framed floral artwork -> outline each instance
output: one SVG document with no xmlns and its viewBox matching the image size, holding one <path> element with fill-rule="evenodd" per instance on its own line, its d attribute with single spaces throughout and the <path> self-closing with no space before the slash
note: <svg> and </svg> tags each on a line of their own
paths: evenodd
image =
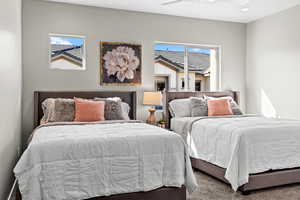
<svg viewBox="0 0 300 200">
<path fill-rule="evenodd" d="M 141 79 L 142 69 L 142 54 L 141 45 L 137 44 L 124 43 L 112 42 L 100 42 L 100 85 L 140 85 L 142 81 Z"/>
</svg>

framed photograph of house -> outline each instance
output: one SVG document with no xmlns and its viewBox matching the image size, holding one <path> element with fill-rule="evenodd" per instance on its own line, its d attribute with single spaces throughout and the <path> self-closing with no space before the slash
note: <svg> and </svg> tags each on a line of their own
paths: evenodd
<svg viewBox="0 0 300 200">
<path fill-rule="evenodd" d="M 140 85 L 142 81 L 141 79 L 142 69 L 142 54 L 141 45 L 137 44 L 126 43 L 112 42 L 100 42 L 100 85 Z"/>
<path fill-rule="evenodd" d="M 49 37 L 49 49 L 50 47 L 49 56 L 49 61 L 50 69 L 71 70 L 85 70 L 86 68 L 86 62 L 85 41 L 85 37 L 83 36 L 66 35 L 58 34 L 50 34 Z"/>
</svg>

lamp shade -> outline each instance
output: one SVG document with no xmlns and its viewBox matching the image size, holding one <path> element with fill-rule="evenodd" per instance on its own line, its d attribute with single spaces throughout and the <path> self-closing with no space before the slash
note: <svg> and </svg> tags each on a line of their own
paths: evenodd
<svg viewBox="0 0 300 200">
<path fill-rule="evenodd" d="M 162 105 L 162 96 L 160 92 L 144 92 L 143 104 L 146 105 Z"/>
</svg>

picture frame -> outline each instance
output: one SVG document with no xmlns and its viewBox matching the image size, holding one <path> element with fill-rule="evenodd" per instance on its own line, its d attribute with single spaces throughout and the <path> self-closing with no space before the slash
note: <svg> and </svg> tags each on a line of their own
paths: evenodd
<svg viewBox="0 0 300 200">
<path fill-rule="evenodd" d="M 59 70 L 77 70 L 82 71 L 86 70 L 86 37 L 84 36 L 79 35 L 59 34 L 50 33 L 48 37 L 49 37 L 49 67 L 50 69 Z"/>
<path fill-rule="evenodd" d="M 100 85 L 113 85 L 117 86 L 128 85 L 142 85 L 142 46 L 139 44 L 128 43 L 122 42 L 100 42 Z"/>
</svg>

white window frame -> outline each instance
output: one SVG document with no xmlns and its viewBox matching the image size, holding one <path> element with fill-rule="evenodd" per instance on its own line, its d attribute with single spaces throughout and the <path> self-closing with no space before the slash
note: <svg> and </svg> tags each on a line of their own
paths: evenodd
<svg viewBox="0 0 300 200">
<path fill-rule="evenodd" d="M 215 50 L 217 55 L 216 58 L 216 67 L 215 72 L 216 82 L 214 88 L 209 89 L 212 91 L 218 91 L 222 90 L 222 84 L 221 86 L 222 80 L 222 64 L 221 59 L 222 49 L 221 45 L 198 44 L 186 43 L 170 42 L 160 41 L 156 41 L 155 40 L 154 45 L 160 44 L 173 45 L 177 45 L 184 46 L 185 50 L 184 52 L 185 56 L 184 63 L 184 76 L 185 86 L 184 90 L 187 91 L 189 91 L 189 82 L 188 63 L 188 49 L 190 48 L 209 49 Z"/>
<path fill-rule="evenodd" d="M 48 50 L 48 55 L 49 53 L 48 61 L 48 65 L 49 69 L 54 70 L 55 70 L 74 71 L 85 71 L 86 69 L 86 36 L 78 35 L 67 34 L 63 34 L 49 33 L 48 36 L 48 45 L 49 43 Z M 83 46 L 83 48 L 82 48 L 84 52 L 83 51 L 82 66 L 83 64 L 82 68 L 74 69 L 61 69 L 57 68 L 51 69 L 51 55 L 52 51 L 51 44 L 51 37 L 69 37 L 82 39 L 84 41 Z"/>
</svg>

